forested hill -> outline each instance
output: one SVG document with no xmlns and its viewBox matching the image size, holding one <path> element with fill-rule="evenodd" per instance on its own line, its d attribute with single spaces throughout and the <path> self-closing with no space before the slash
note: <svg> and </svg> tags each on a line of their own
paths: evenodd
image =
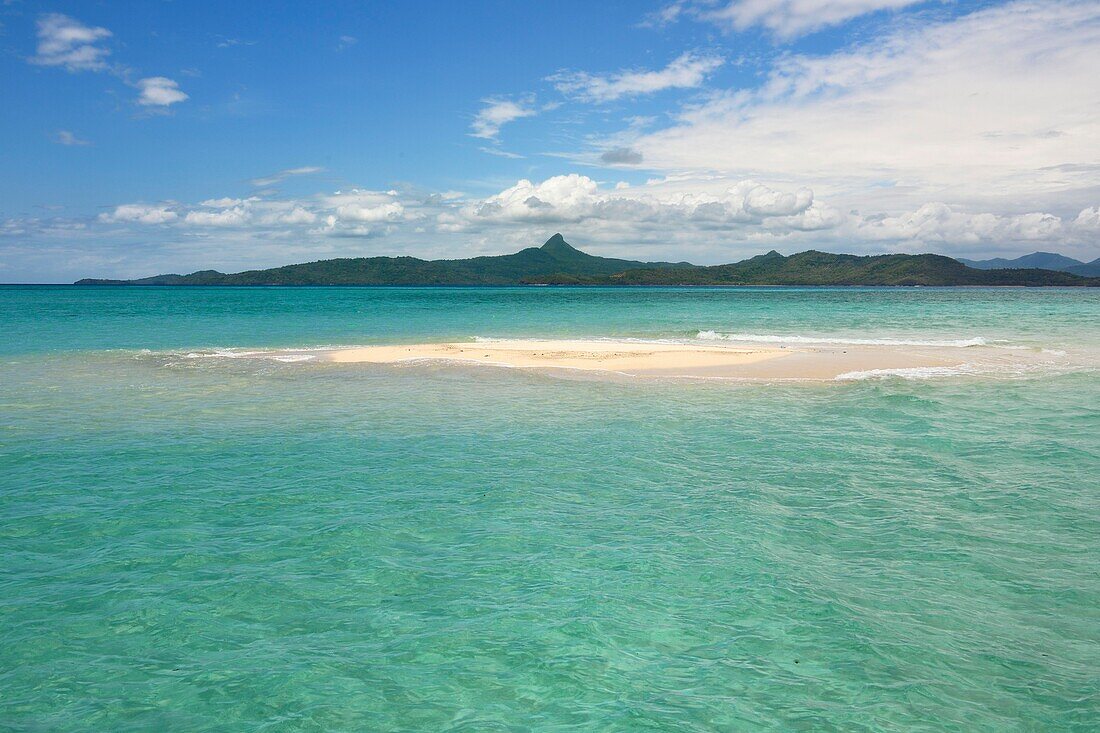
<svg viewBox="0 0 1100 733">
<path fill-rule="evenodd" d="M 207 269 L 186 275 L 168 274 L 132 280 L 83 279 L 77 285 L 249 285 L 508 285 L 533 284 L 626 285 L 917 285 L 940 286 L 964 285 L 1047 286 L 1100 285 L 1100 279 L 1041 269 L 973 269 L 950 257 L 929 254 L 860 256 L 808 251 L 786 257 L 774 251 L 732 264 L 699 267 L 688 263 L 645 262 L 592 256 L 569 245 L 558 233 L 540 247 L 531 247 L 509 255 L 431 261 L 410 257 L 380 257 L 335 259 L 229 274 Z"/>
<path fill-rule="evenodd" d="M 212 270 L 200 271 L 186 275 L 170 274 L 130 280 L 83 279 L 75 284 L 181 285 L 514 285 L 554 276 L 591 278 L 647 268 L 676 269 L 694 267 L 689 263 L 653 263 L 600 257 L 587 254 L 569 245 L 560 234 L 555 234 L 540 247 L 527 248 L 510 255 L 488 256 L 465 259 L 428 261 L 412 257 L 381 257 L 332 259 L 268 269 L 227 274 Z"/>
</svg>

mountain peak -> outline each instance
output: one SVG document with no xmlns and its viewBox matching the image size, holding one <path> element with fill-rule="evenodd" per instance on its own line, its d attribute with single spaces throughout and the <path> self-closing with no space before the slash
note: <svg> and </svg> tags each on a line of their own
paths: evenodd
<svg viewBox="0 0 1100 733">
<path fill-rule="evenodd" d="M 550 237 L 542 246 L 541 249 L 552 255 L 559 256 L 563 255 L 570 256 L 575 256 L 582 253 L 578 250 L 567 243 L 559 232 Z"/>
</svg>

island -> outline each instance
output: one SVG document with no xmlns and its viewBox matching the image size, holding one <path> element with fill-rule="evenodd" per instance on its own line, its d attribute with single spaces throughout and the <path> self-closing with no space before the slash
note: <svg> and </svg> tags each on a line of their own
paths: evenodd
<svg viewBox="0 0 1100 733">
<path fill-rule="evenodd" d="M 341 258 L 228 274 L 209 269 L 188 274 L 165 274 L 130 280 L 88 278 L 77 281 L 77 285 L 210 286 L 486 286 L 531 285 L 654 286 L 1100 286 L 1100 279 L 1068 272 L 1034 268 L 978 269 L 951 257 L 934 254 L 892 254 L 863 256 L 810 250 L 788 256 L 773 251 L 731 264 L 700 266 L 685 262 L 647 262 L 594 256 L 571 246 L 558 232 L 539 247 L 529 247 L 512 254 L 449 260 L 427 260 L 411 257 L 385 257 Z"/>
</svg>

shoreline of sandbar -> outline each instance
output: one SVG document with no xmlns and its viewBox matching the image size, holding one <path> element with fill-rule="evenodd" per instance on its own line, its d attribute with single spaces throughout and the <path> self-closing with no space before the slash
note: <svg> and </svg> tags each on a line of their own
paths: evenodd
<svg viewBox="0 0 1100 733">
<path fill-rule="evenodd" d="M 964 362 L 961 356 L 943 348 L 890 346 L 806 346 L 790 347 L 744 344 L 735 346 L 614 340 L 556 340 L 501 339 L 489 341 L 386 345 L 336 349 L 318 355 L 322 361 L 345 364 L 355 363 L 392 364 L 423 362 L 445 362 L 541 370 L 576 370 L 640 377 L 713 378 L 760 380 L 831 380 L 855 373 L 915 369 L 949 369 L 961 367 Z"/>
</svg>

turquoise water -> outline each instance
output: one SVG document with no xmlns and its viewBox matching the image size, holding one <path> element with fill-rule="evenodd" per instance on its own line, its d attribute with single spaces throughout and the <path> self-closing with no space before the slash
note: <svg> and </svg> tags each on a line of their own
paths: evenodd
<svg viewBox="0 0 1100 733">
<path fill-rule="evenodd" d="M 1097 290 L 851 289 L 175 289 L 0 287 L 0 730 L 25 731 L 941 731 L 1092 731 L 1100 720 L 1100 308 Z M 895 378 L 807 384 L 603 380 L 481 367 L 340 365 L 239 357 L 250 349 L 516 336 L 693 339 L 708 331 L 732 337 L 899 340 L 974 343 L 1055 353 L 1049 369 L 923 379 Z"/>
</svg>

